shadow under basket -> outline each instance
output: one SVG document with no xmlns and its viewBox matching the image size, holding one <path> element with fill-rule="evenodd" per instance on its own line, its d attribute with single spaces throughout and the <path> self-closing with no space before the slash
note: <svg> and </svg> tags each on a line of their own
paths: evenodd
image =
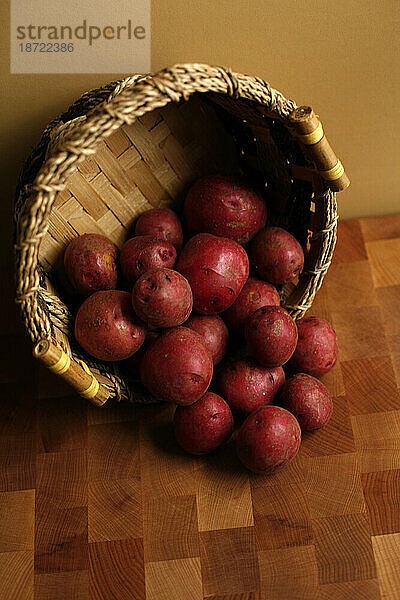
<svg viewBox="0 0 400 600">
<path fill-rule="evenodd" d="M 308 310 L 330 264 L 336 240 L 337 217 L 336 192 L 347 187 L 349 181 L 325 136 L 320 122 L 309 107 L 299 107 L 261 79 L 234 73 L 224 68 L 188 63 L 163 70 L 153 75 L 136 75 L 85 94 L 61 116 L 50 123 L 22 170 L 15 200 L 16 300 L 20 305 L 25 326 L 34 344 L 34 355 L 53 371 L 70 383 L 77 392 L 99 406 L 109 399 L 143 402 L 155 401 L 138 382 L 130 379 L 118 364 L 94 360 L 77 345 L 72 331 L 78 302 L 67 285 L 62 262 L 65 247 L 75 236 L 85 233 L 102 233 L 121 248 L 133 223 L 141 213 L 154 207 L 170 206 L 180 213 L 187 188 L 200 177 L 212 173 L 242 174 L 264 191 L 268 209 L 268 223 L 286 228 L 298 239 L 305 251 L 304 271 L 296 282 L 280 288 L 282 304 L 294 318 L 300 318 Z"/>
</svg>

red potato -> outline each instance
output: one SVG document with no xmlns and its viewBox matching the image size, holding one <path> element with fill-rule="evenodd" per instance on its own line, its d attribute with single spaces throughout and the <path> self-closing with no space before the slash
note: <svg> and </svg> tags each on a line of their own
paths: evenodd
<svg viewBox="0 0 400 600">
<path fill-rule="evenodd" d="M 237 454 L 242 463 L 253 472 L 260 474 L 271 474 L 279 470 L 291 462 L 297 454 L 301 443 L 301 428 L 295 417 L 289 412 L 283 408 L 275 406 L 263 406 L 251 413 L 246 419 L 239 430 L 236 442 Z"/>
<path fill-rule="evenodd" d="M 130 293 L 117 290 L 96 292 L 84 301 L 77 313 L 75 323 L 75 337 L 82 348 L 95 358 L 106 361 L 122 361 L 138 351 L 145 339 L 146 333 L 145 324 L 137 317 L 132 308 Z"/>
<path fill-rule="evenodd" d="M 226 401 L 233 411 L 249 414 L 261 406 L 271 404 L 277 396 L 283 385 L 285 380 L 285 375 L 282 367 L 277 367 L 270 369 L 258 365 L 254 359 L 250 358 L 245 358 L 232 361 L 223 368 L 218 375 L 217 380 L 217 390 Z"/>
<path fill-rule="evenodd" d="M 174 415 L 174 428 L 175 436 L 178 442 L 183 449 L 192 454 L 199 455 L 211 452 L 224 443 L 229 440 L 233 432 L 234 423 L 232 413 L 227 403 L 221 397 L 214 393 L 208 392 L 196 402 L 188 406 L 178 406 Z"/>
<path fill-rule="evenodd" d="M 190 189 L 186 197 L 184 205 L 184 215 L 187 230 L 190 236 L 200 233 L 209 233 L 231 239 L 241 244 L 247 243 L 261 229 L 265 226 L 267 213 L 266 205 L 262 195 L 249 183 L 236 176 L 224 175 L 213 175 L 204 177 L 196 182 Z"/>
<path fill-rule="evenodd" d="M 64 264 L 66 273 L 71 284 L 76 291 L 80 294 L 86 296 L 100 290 L 115 289 L 117 284 L 117 263 L 118 249 L 115 244 L 103 235 L 95 234 L 84 234 L 73 239 L 68 245 L 64 254 Z"/>
<path fill-rule="evenodd" d="M 214 366 L 220 362 L 225 355 L 229 344 L 229 332 L 223 320 L 217 315 L 191 315 L 184 325 L 200 334 L 203 338 L 212 358 Z"/>
<path fill-rule="evenodd" d="M 269 283 L 250 277 L 245 284 L 237 298 L 228 310 L 223 313 L 223 317 L 228 326 L 231 331 L 238 334 L 243 333 L 245 324 L 248 318 L 258 309 L 264 306 L 274 305 L 279 307 L 280 303 L 279 294 L 275 287 Z"/>
<path fill-rule="evenodd" d="M 183 243 L 183 236 L 181 224 L 179 219 L 175 212 L 168 208 L 155 208 L 142 214 L 138 219 L 136 223 L 135 230 L 136 235 L 140 236 L 145 235 L 150 235 L 169 242 L 175 247 L 179 253 Z"/>
<path fill-rule="evenodd" d="M 177 252 L 173 245 L 167 241 L 159 239 L 153 236 L 138 236 L 130 239 L 123 245 L 120 255 L 120 262 L 122 273 L 125 278 L 129 283 L 133 284 L 138 278 L 149 270 L 155 268 L 168 268 L 172 269 L 175 265 L 177 257 Z"/>
<path fill-rule="evenodd" d="M 163 332 L 155 342 L 150 345 L 145 354 L 141 363 L 141 379 L 145 387 L 156 397 L 162 400 L 181 405 L 188 405 L 200 399 L 206 391 L 211 381 L 213 370 L 212 359 L 202 337 L 194 331 L 185 327 L 177 327 Z"/>
<path fill-rule="evenodd" d="M 246 281 L 249 273 L 249 264 L 247 255 L 244 249 L 234 241 L 225 238 L 203 233 L 191 238 L 184 247 L 178 261 L 177 270 L 187 278 L 191 286 L 194 299 L 194 310 L 202 314 L 216 314 L 224 311 L 234 302 Z"/>
<path fill-rule="evenodd" d="M 296 324 L 287 311 L 281 307 L 271 306 L 266 306 L 257 310 L 247 321 L 245 331 L 246 342 L 252 354 L 259 363 L 266 367 L 270 368 L 284 365 L 294 353 L 296 347 L 298 336 Z"/>
<path fill-rule="evenodd" d="M 327 321 L 313 317 L 305 317 L 297 320 L 298 337 L 298 341 L 296 349 L 290 361 L 289 366 L 293 371 L 305 373 L 313 376 L 318 377 L 330 371 L 336 365 L 338 354 L 338 346 L 336 333 L 333 328 Z"/>
<path fill-rule="evenodd" d="M 281 398 L 283 407 L 290 411 L 297 419 L 303 431 L 309 431 L 321 428 L 328 422 L 331 417 L 333 410 L 333 403 L 329 392 L 325 385 L 317 379 L 309 375 L 303 373 L 299 373 L 289 378 L 284 385 Z"/>
<path fill-rule="evenodd" d="M 129 378 L 138 380 L 140 377 L 140 368 L 141 362 L 146 351 L 150 344 L 158 338 L 160 332 L 152 331 L 148 331 L 145 339 L 138 351 L 128 358 L 120 362 L 120 365 L 124 372 Z"/>
<path fill-rule="evenodd" d="M 253 265 L 258 276 L 262 279 L 275 284 L 284 284 L 291 281 L 302 272 L 304 264 L 304 253 L 302 248 L 296 238 L 287 231 L 279 227 L 267 227 L 259 232 L 253 241 L 249 253 L 250 261 Z"/>
<path fill-rule="evenodd" d="M 159 269 L 151 269 L 139 278 L 134 285 L 132 293 L 132 301 L 133 307 L 137 315 L 146 322 L 150 328 L 156 329 L 173 327 L 180 325 L 186 321 L 191 313 L 193 302 L 192 292 L 188 281 L 179 273 L 170 269 L 163 268 Z"/>
</svg>

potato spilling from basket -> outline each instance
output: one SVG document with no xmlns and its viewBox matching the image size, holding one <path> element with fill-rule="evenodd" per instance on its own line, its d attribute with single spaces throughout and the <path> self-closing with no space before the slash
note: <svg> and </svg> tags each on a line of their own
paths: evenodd
<svg viewBox="0 0 400 600">
<path fill-rule="evenodd" d="M 147 390 L 157 398 L 177 405 L 174 420 L 175 435 L 180 445 L 188 452 L 199 455 L 210 452 L 228 440 L 233 434 L 235 416 L 242 422 L 237 434 L 237 454 L 244 465 L 254 472 L 269 474 L 285 466 L 297 455 L 301 440 L 301 432 L 319 429 L 329 421 L 333 406 L 329 391 L 316 377 L 328 372 L 336 363 L 338 351 L 336 335 L 330 324 L 315 317 L 302 318 L 295 322 L 286 310 L 280 306 L 279 286 L 294 280 L 303 271 L 304 255 L 302 247 L 293 235 L 279 227 L 267 226 L 267 206 L 263 194 L 241 178 L 223 175 L 202 177 L 189 189 L 184 203 L 183 222 L 169 208 L 157 208 L 142 214 L 120 252 L 107 238 L 96 234 L 86 234 L 76 238 L 67 247 L 64 258 L 65 269 L 71 284 L 78 294 L 86 297 L 75 316 L 75 338 L 86 352 L 102 361 L 121 361 L 121 367 L 132 379 L 139 378 Z"/>
</svg>

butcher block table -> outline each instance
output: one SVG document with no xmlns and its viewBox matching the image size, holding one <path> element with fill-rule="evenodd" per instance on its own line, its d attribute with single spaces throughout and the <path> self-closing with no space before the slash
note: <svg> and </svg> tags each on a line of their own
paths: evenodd
<svg viewBox="0 0 400 600">
<path fill-rule="evenodd" d="M 398 600 L 400 591 L 400 216 L 340 222 L 338 242 L 333 263 L 310 313 L 332 321 L 340 342 L 340 363 L 323 380 L 334 396 L 334 414 L 328 426 L 319 432 L 305 434 L 298 457 L 289 467 L 272 477 L 252 475 L 239 465 L 232 442 L 207 457 L 193 457 L 184 453 L 174 441 L 171 424 L 173 407 L 162 405 L 144 406 L 113 403 L 98 409 L 76 395 L 30 359 L 30 346 L 12 307 L 11 282 L 2 290 L 3 316 L 0 373 L 2 384 L 1 412 L 0 531 L 0 600 L 269 600 Z"/>
</svg>

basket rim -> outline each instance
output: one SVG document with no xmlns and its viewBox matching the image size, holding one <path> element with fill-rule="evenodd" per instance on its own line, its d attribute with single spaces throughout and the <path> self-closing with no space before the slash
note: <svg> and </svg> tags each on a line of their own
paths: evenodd
<svg viewBox="0 0 400 600">
<path fill-rule="evenodd" d="M 32 182 L 19 191 L 22 198 L 20 211 L 16 216 L 15 264 L 16 272 L 16 300 L 20 306 L 27 331 L 34 342 L 42 338 L 51 338 L 52 328 L 49 318 L 39 302 L 40 278 L 38 268 L 38 256 L 41 239 L 46 235 L 50 213 L 56 194 L 64 189 L 68 176 L 88 155 L 93 154 L 98 143 L 123 125 L 130 124 L 137 118 L 169 103 L 187 99 L 195 92 L 225 94 L 235 99 L 252 100 L 289 126 L 289 115 L 297 106 L 293 100 L 289 100 L 263 79 L 240 74 L 223 67 L 197 63 L 182 63 L 159 71 L 154 74 L 134 75 L 118 82 L 106 99 L 86 112 L 86 118 L 75 127 L 66 128 L 64 135 L 60 136 L 43 162 Z M 306 302 L 302 307 L 303 313 L 309 307 L 330 263 L 336 239 L 336 224 L 337 218 L 335 193 L 327 189 L 320 193 L 320 199 L 327 207 L 324 231 L 327 238 L 327 251 L 322 264 L 316 265 L 315 272 L 311 273 Z M 60 120 L 52 126 L 57 128 Z"/>
</svg>

